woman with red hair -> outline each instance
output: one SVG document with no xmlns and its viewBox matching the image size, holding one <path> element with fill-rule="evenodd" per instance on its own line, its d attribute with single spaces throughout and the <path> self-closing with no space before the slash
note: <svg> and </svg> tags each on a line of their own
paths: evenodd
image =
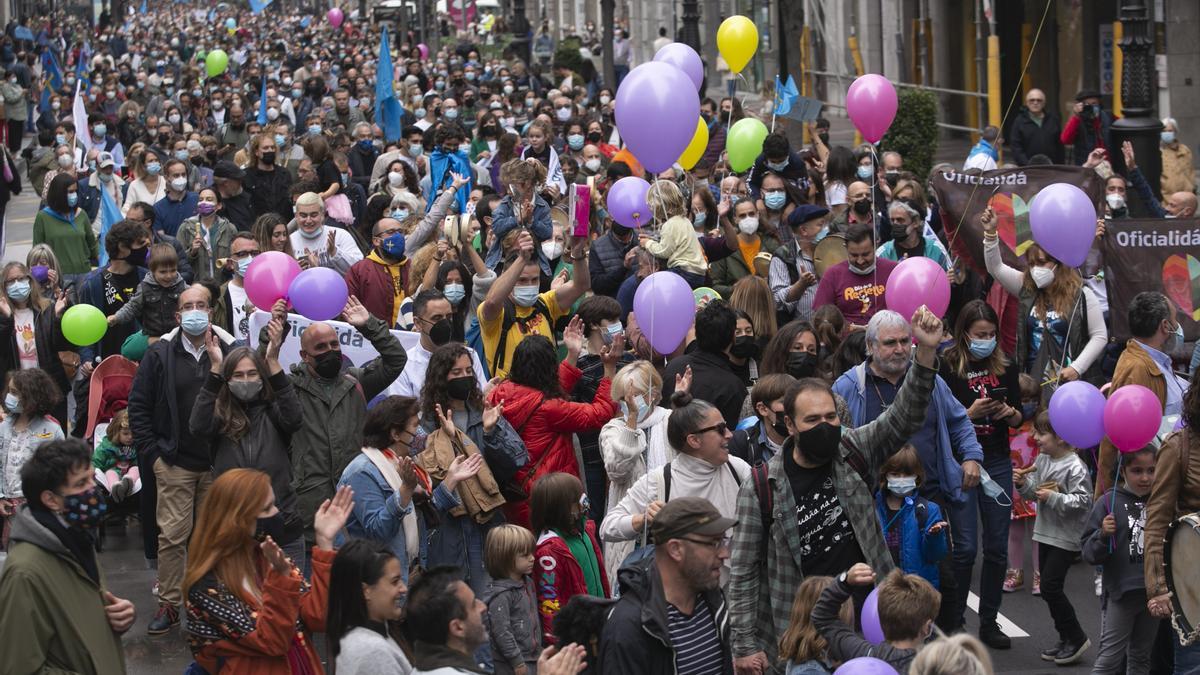
<svg viewBox="0 0 1200 675">
<path fill-rule="evenodd" d="M 206 493 L 189 549 L 188 564 L 184 580 L 189 645 L 197 662 L 208 672 L 270 674 L 323 674 L 320 658 L 312 645 L 311 633 L 325 631 L 329 574 L 334 557 L 333 540 L 346 522 L 353 505 L 353 491 L 345 486 L 318 508 L 314 521 L 316 545 L 312 552 L 312 580 L 306 581 L 297 567 L 283 553 L 276 541 L 284 527 L 268 474 L 252 469 L 233 469 L 221 475 Z"/>
</svg>

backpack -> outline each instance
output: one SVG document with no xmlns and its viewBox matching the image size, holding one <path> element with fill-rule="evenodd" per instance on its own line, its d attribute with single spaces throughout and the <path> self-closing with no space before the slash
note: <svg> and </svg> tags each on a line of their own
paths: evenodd
<svg viewBox="0 0 1200 675">
<path fill-rule="evenodd" d="M 491 372 L 493 376 L 499 371 L 501 361 L 504 357 L 509 333 L 514 324 L 520 325 L 522 333 L 526 333 L 528 323 L 536 317 L 540 316 L 552 331 L 554 325 L 550 309 L 540 296 L 532 306 L 533 312 L 525 317 L 517 317 L 515 304 L 509 299 L 505 299 L 501 329 L 496 349 L 490 364 Z"/>
</svg>

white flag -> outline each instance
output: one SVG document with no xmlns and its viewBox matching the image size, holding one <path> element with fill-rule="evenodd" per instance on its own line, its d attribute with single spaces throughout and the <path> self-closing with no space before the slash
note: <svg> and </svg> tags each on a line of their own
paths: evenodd
<svg viewBox="0 0 1200 675">
<path fill-rule="evenodd" d="M 73 120 L 76 130 L 76 136 L 82 143 L 87 151 L 90 151 L 94 144 L 91 137 L 86 108 L 81 90 L 82 82 L 77 80 L 76 91 L 72 108 L 72 114 Z"/>
</svg>

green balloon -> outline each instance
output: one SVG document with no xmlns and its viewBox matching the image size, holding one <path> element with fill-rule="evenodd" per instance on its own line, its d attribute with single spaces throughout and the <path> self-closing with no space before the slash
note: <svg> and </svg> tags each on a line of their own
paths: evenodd
<svg viewBox="0 0 1200 675">
<path fill-rule="evenodd" d="M 748 170 L 762 151 L 763 142 L 769 132 L 766 126 L 762 121 L 752 118 L 744 118 L 736 123 L 729 129 L 726 146 L 731 170 L 738 173 Z"/>
<path fill-rule="evenodd" d="M 206 70 L 209 78 L 215 77 L 225 72 L 228 65 L 228 55 L 223 49 L 215 49 L 207 54 L 205 58 Z"/>
<path fill-rule="evenodd" d="M 62 333 L 68 341 L 77 346 L 87 346 L 97 343 L 105 334 L 108 327 L 105 315 L 99 308 L 89 304 L 79 304 L 68 308 L 62 317 L 61 322 Z"/>
</svg>

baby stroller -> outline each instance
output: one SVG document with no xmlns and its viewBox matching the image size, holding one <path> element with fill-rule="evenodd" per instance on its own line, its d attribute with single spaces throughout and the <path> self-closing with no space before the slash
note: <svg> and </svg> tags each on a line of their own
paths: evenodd
<svg viewBox="0 0 1200 675">
<path fill-rule="evenodd" d="M 116 412 L 127 407 L 133 379 L 138 364 L 119 355 L 114 355 L 106 358 L 95 367 L 91 376 L 88 405 L 88 425 L 84 437 L 93 443 L 93 448 L 99 446 L 104 437 L 109 422 Z M 97 487 L 108 501 L 109 507 L 97 529 L 96 550 L 101 551 L 109 526 L 124 522 L 128 516 L 138 517 L 141 493 L 133 494 L 119 503 L 113 502 L 106 487 L 97 480 Z"/>
</svg>

